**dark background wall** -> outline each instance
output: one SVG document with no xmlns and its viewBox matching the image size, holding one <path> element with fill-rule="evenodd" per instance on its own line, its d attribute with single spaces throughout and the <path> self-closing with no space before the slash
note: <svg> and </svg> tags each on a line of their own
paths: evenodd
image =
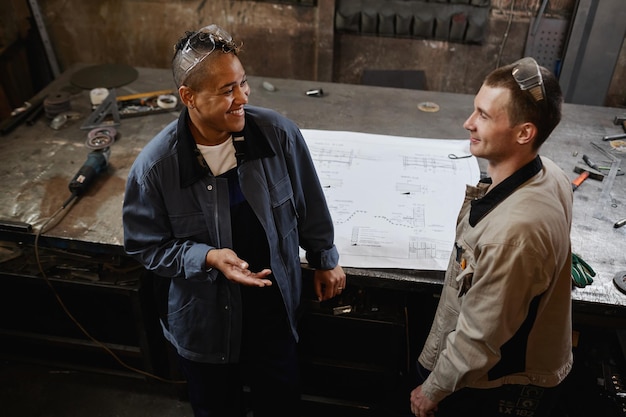
<svg viewBox="0 0 626 417">
<path fill-rule="evenodd" d="M 525 55 L 537 38 L 529 39 L 529 33 L 538 17 L 542 23 L 558 24 L 556 32 L 548 32 L 554 55 L 563 54 L 566 35 L 576 14 L 577 0 L 553 0 L 546 2 L 539 0 L 471 0 L 474 5 L 487 5 L 486 19 L 478 24 L 482 38 L 480 42 L 454 41 L 435 37 L 387 35 L 381 27 L 366 33 L 367 13 L 378 7 L 406 7 L 412 0 L 294 0 L 284 2 L 229 0 L 40 0 L 38 4 L 60 72 L 77 63 L 120 63 L 138 67 L 168 68 L 173 44 L 187 30 L 193 30 L 210 23 L 218 23 L 244 43 L 243 61 L 249 75 L 353 83 L 359 83 L 365 69 L 421 70 L 425 76 L 425 90 L 475 94 L 485 74 L 499 65 L 511 62 Z M 40 88 L 37 84 L 46 81 L 41 72 L 46 63 L 41 49 L 36 59 L 30 57 L 36 49 L 37 28 L 31 16 L 28 0 L 3 0 L 0 10 L 0 49 L 3 58 L 0 66 L 3 88 L 4 108 L 17 106 Z M 614 67 L 603 70 L 610 81 L 604 105 L 618 107 L 626 106 L 626 50 L 623 44 L 624 33 L 613 33 L 607 28 L 607 37 L 619 36 L 622 46 Z M 427 11 L 459 6 L 454 3 L 470 3 L 470 0 L 413 0 L 421 5 L 414 14 L 421 19 L 428 16 Z M 350 11 L 361 10 L 356 27 L 350 24 Z M 9 75 L 2 73 L 2 65 L 9 68 Z M 337 11 L 342 12 L 341 19 L 337 20 Z M 35 80 L 27 87 L 28 78 Z"/>
</svg>

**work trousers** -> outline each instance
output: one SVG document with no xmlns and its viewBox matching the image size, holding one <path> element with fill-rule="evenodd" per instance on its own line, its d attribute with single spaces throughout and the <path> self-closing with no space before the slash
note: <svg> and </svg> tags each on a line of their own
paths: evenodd
<svg viewBox="0 0 626 417">
<path fill-rule="evenodd" d="M 242 288 L 243 306 L 243 334 L 241 359 L 239 363 L 226 365 L 199 363 L 180 357 L 181 372 L 187 381 L 189 401 L 194 413 L 194 417 L 241 417 L 247 415 L 248 410 L 252 410 L 254 417 L 278 416 L 299 417 L 300 393 L 298 362 L 296 342 L 289 327 L 281 296 L 275 283 L 271 287 L 257 288 Z M 244 386 L 249 387 L 250 392 L 249 396 L 244 396 Z"/>
</svg>

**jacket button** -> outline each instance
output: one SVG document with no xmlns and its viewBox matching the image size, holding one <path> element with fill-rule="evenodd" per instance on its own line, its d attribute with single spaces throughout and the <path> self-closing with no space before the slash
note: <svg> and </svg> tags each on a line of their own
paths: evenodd
<svg viewBox="0 0 626 417">
<path fill-rule="evenodd" d="M 213 188 L 213 186 L 212 185 L 208 185 L 207 188 L 207 190 L 211 191 Z"/>
<path fill-rule="evenodd" d="M 226 309 L 224 310 L 228 310 L 229 308 L 229 307 L 227 304 L 224 308 Z"/>
</svg>

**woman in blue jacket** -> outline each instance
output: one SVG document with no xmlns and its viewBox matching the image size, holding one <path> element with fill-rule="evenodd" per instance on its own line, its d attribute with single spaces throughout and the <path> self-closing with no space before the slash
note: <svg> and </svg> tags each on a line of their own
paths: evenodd
<svg viewBox="0 0 626 417">
<path fill-rule="evenodd" d="M 299 254 L 300 246 L 305 250 L 308 264 L 314 269 L 314 289 L 320 301 L 335 297 L 345 287 L 346 277 L 338 261 L 332 221 L 309 151 L 297 126 L 277 112 L 247 105 L 250 88 L 238 55 L 239 47 L 223 29 L 212 24 L 194 32 L 188 32 L 178 41 L 172 63 L 174 77 L 184 107 L 178 120 L 165 127 L 139 154 L 128 176 L 123 211 L 124 239 L 125 250 L 155 275 L 158 286 L 164 288 L 166 309 L 161 321 L 165 337 L 173 345 L 180 359 L 181 370 L 188 383 L 190 403 L 196 416 L 244 416 L 243 385 L 250 386 L 251 407 L 256 417 L 271 415 L 298 416 L 299 391 L 296 347 L 297 339 L 297 315 L 302 289 L 302 273 Z"/>
</svg>

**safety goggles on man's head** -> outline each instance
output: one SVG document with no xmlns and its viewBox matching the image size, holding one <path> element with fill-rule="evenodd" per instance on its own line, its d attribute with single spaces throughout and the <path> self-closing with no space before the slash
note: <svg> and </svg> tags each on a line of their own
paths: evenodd
<svg viewBox="0 0 626 417">
<path fill-rule="evenodd" d="M 212 24 L 201 29 L 190 37 L 181 51 L 181 58 L 180 65 L 185 74 L 187 74 L 200 63 L 217 48 L 220 48 L 223 52 L 228 53 L 236 49 L 236 46 L 232 39 L 231 35 L 216 25 Z"/>
<path fill-rule="evenodd" d="M 512 74 L 514 78 L 521 90 L 528 90 L 531 94 L 535 101 L 539 102 L 545 99 L 546 95 L 542 77 L 539 66 L 533 57 L 525 57 L 515 62 Z"/>
</svg>

